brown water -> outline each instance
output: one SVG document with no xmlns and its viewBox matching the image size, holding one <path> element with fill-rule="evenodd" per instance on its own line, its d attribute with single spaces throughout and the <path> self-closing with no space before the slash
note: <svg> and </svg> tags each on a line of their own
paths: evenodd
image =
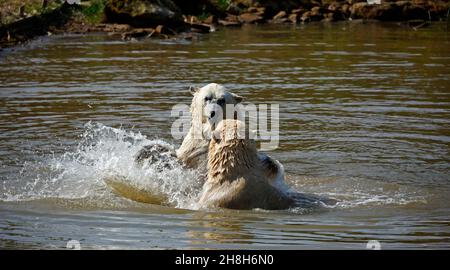
<svg viewBox="0 0 450 270">
<path fill-rule="evenodd" d="M 124 42 L 104 35 L 46 37 L 21 48 L 0 51 L 0 248 L 65 248 L 69 239 L 79 240 L 83 249 L 96 248 L 311 248 L 364 249 L 368 240 L 378 240 L 383 248 L 450 248 L 450 38 L 446 25 L 435 25 L 415 31 L 394 25 L 343 23 L 335 25 L 275 26 L 247 26 L 242 29 L 224 29 L 192 41 L 159 41 Z M 336 207 L 304 212 L 299 209 L 288 211 L 194 211 L 184 204 L 188 195 L 178 187 L 188 188 L 196 174 L 178 170 L 151 176 L 159 177 L 165 192 L 172 195 L 175 208 L 133 202 L 113 194 L 101 179 L 104 172 L 110 170 L 138 178 L 143 175 L 132 167 L 132 155 L 144 144 L 157 138 L 178 146 L 180 142 L 171 138 L 170 128 L 174 119 L 169 112 L 176 103 L 190 103 L 189 85 L 201 86 L 211 82 L 222 83 L 252 103 L 279 103 L 281 116 L 280 147 L 269 153 L 285 165 L 288 176 L 287 182 L 299 191 L 318 194 L 338 199 L 339 203 Z"/>
</svg>

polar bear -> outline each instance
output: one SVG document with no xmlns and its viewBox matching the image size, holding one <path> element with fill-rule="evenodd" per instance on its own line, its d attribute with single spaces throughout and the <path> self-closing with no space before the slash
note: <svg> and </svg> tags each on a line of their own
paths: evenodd
<svg viewBox="0 0 450 270">
<path fill-rule="evenodd" d="M 189 91 L 193 96 L 190 108 L 191 114 L 191 126 L 179 149 L 175 151 L 166 147 L 161 147 L 157 145 L 151 145 L 145 146 L 135 155 L 135 160 L 139 165 L 146 161 L 151 164 L 158 160 L 175 156 L 187 167 L 197 169 L 201 174 L 206 175 L 207 156 L 210 134 L 218 118 L 222 118 L 226 113 L 226 104 L 239 104 L 244 98 L 228 91 L 224 86 L 215 83 L 211 83 L 200 88 L 196 87 L 189 87 Z"/>
<path fill-rule="evenodd" d="M 175 155 L 186 167 L 197 169 L 202 175 L 206 175 L 207 171 L 207 157 L 211 131 L 215 130 L 215 123 L 218 123 L 226 115 L 226 104 L 237 104 L 242 102 L 242 97 L 229 91 L 222 85 L 214 83 L 210 83 L 200 88 L 190 87 L 189 91 L 193 96 L 190 108 L 191 114 L 191 126 L 180 147 L 174 154 L 171 149 L 161 150 L 157 150 L 164 152 L 165 156 Z M 263 173 L 268 180 L 270 184 L 280 189 L 285 188 L 284 181 L 284 168 L 280 163 L 264 153 L 258 152 L 258 159 Z M 139 164 L 144 160 L 152 160 L 159 155 L 154 150 L 154 146 L 146 146 L 136 154 L 136 160 Z"/>
<path fill-rule="evenodd" d="M 255 141 L 248 138 L 245 134 L 245 124 L 239 120 L 229 119 L 225 119 L 218 124 L 212 135 L 212 138 L 209 144 L 208 159 L 208 170 L 207 179 L 204 185 L 198 204 L 198 208 L 206 208 L 217 207 L 235 209 L 249 209 L 260 208 L 270 210 L 285 209 L 295 206 L 295 200 L 286 193 L 270 184 L 270 181 L 264 173 L 263 163 L 261 163 L 256 148 Z"/>
<path fill-rule="evenodd" d="M 222 85 L 214 83 L 211 83 L 201 88 L 190 87 L 189 90 L 193 97 L 190 108 L 191 112 L 191 126 L 180 147 L 176 152 L 177 157 L 186 165 L 189 167 L 196 168 L 201 172 L 206 172 L 207 156 L 210 134 L 212 129 L 214 129 L 214 123 L 217 118 L 226 115 L 226 104 L 238 104 L 244 99 L 240 96 L 230 92 Z M 222 112 L 220 116 L 218 112 Z"/>
</svg>

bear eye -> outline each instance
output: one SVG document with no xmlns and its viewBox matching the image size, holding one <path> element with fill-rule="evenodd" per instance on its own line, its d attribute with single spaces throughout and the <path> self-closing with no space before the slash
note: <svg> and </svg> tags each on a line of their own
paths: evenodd
<svg viewBox="0 0 450 270">
<path fill-rule="evenodd" d="M 223 98 L 219 98 L 221 99 L 218 99 L 217 103 L 220 105 L 226 104 L 225 103 L 225 99 Z"/>
<path fill-rule="evenodd" d="M 210 101 L 211 99 L 211 97 L 207 96 L 204 98 L 205 103 L 206 101 Z"/>
</svg>

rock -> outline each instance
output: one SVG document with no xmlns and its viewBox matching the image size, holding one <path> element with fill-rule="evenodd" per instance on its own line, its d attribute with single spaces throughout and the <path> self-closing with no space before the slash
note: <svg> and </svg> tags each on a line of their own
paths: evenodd
<svg viewBox="0 0 450 270">
<path fill-rule="evenodd" d="M 192 15 L 186 15 L 188 16 L 183 15 L 184 22 L 192 24 L 193 23 L 200 23 L 200 21 L 196 16 Z"/>
<path fill-rule="evenodd" d="M 264 7 L 257 7 L 256 12 L 257 13 L 263 15 L 261 14 L 265 14 L 266 10 L 266 8 Z"/>
<path fill-rule="evenodd" d="M 311 12 L 309 11 L 307 11 L 303 13 L 301 17 L 301 21 L 303 22 L 307 22 L 311 21 Z"/>
<path fill-rule="evenodd" d="M 256 23 L 260 23 L 264 21 L 264 18 L 261 16 L 257 14 L 251 13 L 244 13 L 238 16 L 239 20 L 243 23 L 252 24 Z"/>
<path fill-rule="evenodd" d="M 366 12 L 367 14 L 368 9 L 367 8 L 368 4 L 366 3 L 356 3 L 352 5 L 351 5 L 350 9 L 349 9 L 351 13 L 352 18 L 359 18 L 363 17 Z M 350 2 L 349 4 L 351 4 Z"/>
<path fill-rule="evenodd" d="M 235 15 L 229 14 L 227 14 L 227 16 L 225 18 L 226 21 L 233 22 L 240 22 L 239 17 Z"/>
<path fill-rule="evenodd" d="M 218 22 L 220 25 L 227 26 L 241 26 L 242 24 L 238 17 L 239 16 L 228 14 L 224 20 L 218 20 Z"/>
<path fill-rule="evenodd" d="M 285 11 L 280 11 L 280 12 L 276 14 L 273 18 L 273 20 L 276 20 L 284 18 L 288 15 L 287 14 Z"/>
<path fill-rule="evenodd" d="M 366 3 L 361 2 L 361 3 L 354 3 L 350 9 L 351 13 L 351 18 L 356 19 L 360 18 L 365 19 L 372 19 L 386 21 L 396 21 L 404 19 L 403 15 L 403 8 L 409 5 L 409 3 L 399 3 L 399 4 L 387 2 L 379 5 L 369 5 Z"/>
<path fill-rule="evenodd" d="M 443 1 L 429 1 L 425 4 L 428 9 L 430 13 L 431 18 L 434 20 L 448 20 L 447 15 L 448 17 L 448 11 L 450 8 L 450 3 L 448 0 L 447 2 Z"/>
<path fill-rule="evenodd" d="M 177 34 L 175 33 L 171 30 L 163 25 L 159 25 L 153 30 L 155 30 L 155 34 L 164 35 L 166 35 Z"/>
<path fill-rule="evenodd" d="M 272 20 L 267 21 L 272 24 L 281 24 L 289 22 L 289 19 L 287 18 L 280 18 L 282 19 Z"/>
<path fill-rule="evenodd" d="M 107 24 L 101 23 L 103 24 L 98 24 L 95 28 L 98 30 L 96 31 L 113 32 L 126 32 L 131 30 L 131 26 L 127 24 Z"/>
<path fill-rule="evenodd" d="M 308 11 L 302 14 L 301 18 L 299 19 L 303 22 L 318 21 L 320 21 L 325 18 L 324 17 L 322 13 L 320 13 L 318 9 L 313 10 L 315 11 Z"/>
<path fill-rule="evenodd" d="M 424 7 L 416 5 L 404 5 L 402 10 L 403 14 L 402 18 L 405 20 L 428 20 L 430 16 L 428 13 L 428 12 Z"/>
<path fill-rule="evenodd" d="M 395 5 L 400 6 L 402 6 L 409 5 L 411 1 L 397 1 L 396 0 Z"/>
<path fill-rule="evenodd" d="M 290 14 L 288 17 L 288 20 L 293 23 L 295 24 L 300 18 L 299 19 L 299 14 L 297 13 L 292 13 L 294 14 Z"/>
<path fill-rule="evenodd" d="M 257 11 L 257 7 L 252 6 L 248 8 L 247 11 L 249 13 L 256 13 Z"/>
<path fill-rule="evenodd" d="M 232 2 L 239 2 L 247 6 L 254 6 L 259 5 L 259 7 L 265 8 L 265 11 L 263 17 L 266 19 L 272 18 L 279 12 L 283 10 L 287 11 L 295 9 L 302 7 L 311 8 L 311 0 L 258 0 L 260 1 L 252 0 L 254 1 L 246 0 L 232 0 Z"/>
<path fill-rule="evenodd" d="M 279 24 L 284 23 L 289 21 L 289 19 L 287 17 L 287 13 L 284 11 L 280 11 L 269 21 L 270 23 Z"/>
<path fill-rule="evenodd" d="M 373 19 L 385 21 L 395 21 L 402 20 L 402 8 L 392 3 L 382 3 L 384 4 L 370 6 L 370 8 L 365 17 L 365 19 Z"/>
<path fill-rule="evenodd" d="M 170 0 L 130 0 L 126 1 L 120 0 L 107 0 L 104 11 L 108 22 L 123 23 L 129 24 L 135 27 L 152 27 L 161 24 L 168 25 L 172 27 L 178 27 L 184 25 L 180 9 Z"/>
<path fill-rule="evenodd" d="M 324 19 L 321 20 L 321 22 L 326 22 L 324 23 L 332 22 L 334 21 L 331 15 L 333 14 L 331 13 L 326 14 L 324 15 Z"/>
<path fill-rule="evenodd" d="M 182 15 L 183 14 L 193 14 L 197 15 L 202 14 L 213 14 L 222 15 L 222 13 L 217 5 L 217 1 L 205 0 L 171 0 L 179 9 Z"/>
<path fill-rule="evenodd" d="M 203 21 L 200 21 L 197 16 L 189 15 L 188 16 L 184 16 L 184 20 L 189 28 L 190 26 L 191 31 L 202 33 L 206 33 L 215 31 L 215 29 L 212 25 L 215 21 L 215 17 L 212 15 Z M 205 22 L 209 22 L 210 23 L 205 23 Z"/>
<path fill-rule="evenodd" d="M 256 7 L 252 6 L 247 9 L 247 13 L 251 13 L 264 17 L 265 15 L 265 8 L 263 7 Z"/>
<path fill-rule="evenodd" d="M 319 6 L 314 6 L 316 7 L 311 8 L 311 11 L 312 15 L 316 15 L 324 13 L 326 10 L 323 8 Z"/>
<path fill-rule="evenodd" d="M 367 0 L 347 0 L 346 3 L 350 5 L 361 2 L 363 2 L 367 3 Z"/>
<path fill-rule="evenodd" d="M 346 4 L 343 4 L 341 7 L 341 12 L 347 16 L 347 17 L 350 16 L 351 11 L 350 10 L 350 5 Z"/>
<path fill-rule="evenodd" d="M 151 28 L 137 28 L 127 32 L 126 32 L 122 34 L 122 39 L 126 40 L 130 40 L 136 38 L 150 37 L 151 36 L 156 32 L 155 29 Z"/>
<path fill-rule="evenodd" d="M 79 11 L 78 6 L 72 6 L 65 2 L 64 4 L 50 11 L 41 13 L 41 14 L 18 20 L 8 24 L 0 25 L 0 47 L 9 47 L 26 41 L 41 35 L 47 35 L 49 31 L 54 31 L 49 29 L 64 27 L 70 23 L 70 19 L 74 11 Z M 2 14 L 0 10 L 0 15 Z"/>
<path fill-rule="evenodd" d="M 299 9 L 294 9 L 290 12 L 293 14 L 301 14 L 305 12 L 306 10 L 303 8 L 297 8 Z"/>
<path fill-rule="evenodd" d="M 191 31 L 202 33 L 207 33 L 216 31 L 215 30 L 215 28 L 210 25 L 206 24 L 199 23 L 197 24 L 191 24 Z"/>
<path fill-rule="evenodd" d="M 336 11 L 340 9 L 341 8 L 341 4 L 335 1 L 331 3 L 330 3 L 327 8 L 329 12 L 330 11 Z"/>
<path fill-rule="evenodd" d="M 227 13 L 234 15 L 238 15 L 243 12 L 244 12 L 245 9 L 241 5 L 232 2 L 232 3 L 229 4 L 226 10 Z"/>
<path fill-rule="evenodd" d="M 242 25 L 242 23 L 238 22 L 237 22 L 222 20 L 219 19 L 218 21 L 219 25 L 225 26 L 228 27 L 238 27 Z"/>
<path fill-rule="evenodd" d="M 216 24 L 218 21 L 216 16 L 212 15 L 209 16 L 209 17 L 202 21 L 205 24 L 210 24 L 208 25 Z"/>
<path fill-rule="evenodd" d="M 313 7 L 310 12 L 310 20 L 313 21 L 322 21 L 320 20 L 324 19 L 323 11 L 325 11 L 322 7 L 316 6 L 317 7 Z"/>
</svg>

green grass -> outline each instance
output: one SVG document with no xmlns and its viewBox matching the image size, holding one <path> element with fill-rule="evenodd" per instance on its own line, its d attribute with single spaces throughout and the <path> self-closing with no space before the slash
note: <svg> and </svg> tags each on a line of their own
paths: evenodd
<svg viewBox="0 0 450 270">
<path fill-rule="evenodd" d="M 207 19 L 210 15 L 210 13 L 203 11 L 202 13 L 197 16 L 200 21 L 203 21 Z"/>
<path fill-rule="evenodd" d="M 225 11 L 229 6 L 231 4 L 231 0 L 218 0 L 218 7 L 221 9 Z"/>
<path fill-rule="evenodd" d="M 49 0 L 46 8 L 43 8 L 42 5 L 43 0 L 0 0 L 0 24 L 6 24 L 14 22 L 25 18 L 21 16 L 19 11 L 22 6 L 24 8 L 25 16 L 26 17 L 43 14 L 44 13 L 49 12 L 57 7 L 61 5 L 62 1 L 58 0 Z"/>
<path fill-rule="evenodd" d="M 82 10 L 82 13 L 87 21 L 91 23 L 98 23 L 102 21 L 104 16 L 104 14 L 105 0 L 91 0 L 88 5 L 84 6 Z"/>
</svg>

